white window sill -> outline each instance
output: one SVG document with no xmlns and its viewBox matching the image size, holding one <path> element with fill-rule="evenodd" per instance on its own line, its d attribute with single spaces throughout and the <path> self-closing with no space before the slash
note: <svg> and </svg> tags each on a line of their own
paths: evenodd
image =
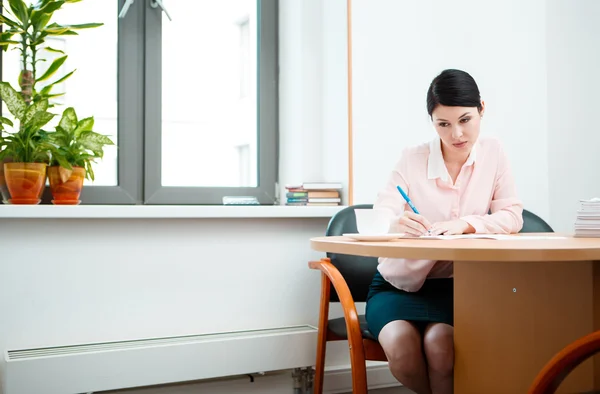
<svg viewBox="0 0 600 394">
<path fill-rule="evenodd" d="M 0 219 L 6 218 L 61 219 L 122 219 L 145 218 L 152 219 L 163 218 L 167 219 L 172 218 L 329 218 L 345 207 L 343 206 L 308 207 L 296 206 L 202 206 L 160 205 L 91 205 L 69 206 L 39 205 L 0 205 Z"/>
</svg>

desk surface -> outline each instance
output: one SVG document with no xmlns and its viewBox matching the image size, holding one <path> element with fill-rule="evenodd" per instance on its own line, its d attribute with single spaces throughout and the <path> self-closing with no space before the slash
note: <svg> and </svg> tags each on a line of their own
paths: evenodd
<svg viewBox="0 0 600 394">
<path fill-rule="evenodd" d="M 384 242 L 364 242 L 341 236 L 317 237 L 310 240 L 312 248 L 317 251 L 343 254 L 366 256 L 461 261 L 516 261 L 520 262 L 531 261 L 545 262 L 552 261 L 579 261 L 600 260 L 600 238 L 578 238 L 557 234 L 536 234 L 531 233 L 515 235 L 515 240 L 471 239 L 445 240 L 402 239 Z M 557 239 L 522 239 L 528 236 L 541 236 L 557 236 Z"/>
</svg>

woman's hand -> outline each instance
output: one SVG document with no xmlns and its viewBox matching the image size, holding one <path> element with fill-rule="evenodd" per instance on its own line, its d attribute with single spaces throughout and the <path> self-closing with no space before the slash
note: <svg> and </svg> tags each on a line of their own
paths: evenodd
<svg viewBox="0 0 600 394">
<path fill-rule="evenodd" d="M 474 233 L 475 229 L 471 225 L 465 221 L 460 219 L 455 220 L 435 223 L 431 228 L 431 235 L 456 235 L 468 233 Z"/>
<path fill-rule="evenodd" d="M 414 236 L 420 236 L 428 232 L 428 231 L 432 226 L 430 222 L 423 216 L 410 211 L 404 211 L 403 215 L 398 218 L 396 226 L 399 232 Z"/>
</svg>

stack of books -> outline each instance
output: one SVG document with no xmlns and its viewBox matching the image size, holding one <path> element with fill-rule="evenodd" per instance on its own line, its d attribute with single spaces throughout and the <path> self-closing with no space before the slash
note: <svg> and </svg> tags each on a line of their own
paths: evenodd
<svg viewBox="0 0 600 394">
<path fill-rule="evenodd" d="M 600 198 L 592 198 L 594 199 L 580 201 L 580 208 L 577 212 L 577 218 L 575 224 L 575 237 L 600 237 Z"/>
<path fill-rule="evenodd" d="M 338 182 L 305 182 L 305 183 L 294 185 L 286 185 L 286 205 L 291 206 L 332 206 L 341 205 L 341 194 L 342 184 Z"/>
</svg>

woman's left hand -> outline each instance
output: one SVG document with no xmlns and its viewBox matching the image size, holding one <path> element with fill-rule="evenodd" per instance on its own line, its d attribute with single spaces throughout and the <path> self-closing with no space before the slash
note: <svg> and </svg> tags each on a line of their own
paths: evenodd
<svg viewBox="0 0 600 394">
<path fill-rule="evenodd" d="M 433 224 L 430 230 L 432 235 L 456 235 L 475 232 L 473 227 L 465 221 L 460 219 L 450 221 L 438 222 Z"/>
</svg>

